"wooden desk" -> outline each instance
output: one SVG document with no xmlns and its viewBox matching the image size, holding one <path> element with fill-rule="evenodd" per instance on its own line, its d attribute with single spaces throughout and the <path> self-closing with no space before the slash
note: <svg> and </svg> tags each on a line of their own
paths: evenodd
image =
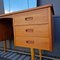
<svg viewBox="0 0 60 60">
<path fill-rule="evenodd" d="M 53 38 L 53 34 L 52 30 L 53 32 L 52 27 L 53 27 L 52 22 L 52 15 L 54 14 L 53 10 L 52 5 L 45 5 L 43 6 L 42 6 L 30 9 L 22 11 L 12 13 L 8 14 L 4 14 L 0 16 L 0 18 L 12 18 L 12 20 L 11 20 L 13 24 L 12 23 L 13 27 L 14 39 L 14 44 L 15 46 L 19 46 L 31 48 L 36 48 L 41 50 L 45 50 L 52 51 L 53 45 L 52 44 Z"/>
</svg>

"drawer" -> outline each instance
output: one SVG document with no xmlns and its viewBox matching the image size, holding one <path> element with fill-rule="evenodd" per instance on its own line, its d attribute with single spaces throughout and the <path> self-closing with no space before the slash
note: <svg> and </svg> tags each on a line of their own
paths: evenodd
<svg viewBox="0 0 60 60">
<path fill-rule="evenodd" d="M 43 24 L 45 25 L 34 25 L 22 26 L 15 26 L 15 35 L 18 36 L 33 36 L 44 37 L 48 37 L 48 24 Z"/>
<path fill-rule="evenodd" d="M 23 13 L 14 15 L 14 25 L 26 25 L 29 24 L 27 25 L 32 24 L 41 24 L 48 23 L 49 18 L 48 20 L 48 18 L 49 16 L 47 11 L 35 11 L 40 13 L 30 12 L 31 13 L 27 12 Z"/>
<path fill-rule="evenodd" d="M 52 50 L 52 44 L 51 40 L 48 39 L 50 38 L 46 38 L 34 37 L 17 37 L 16 35 L 15 40 L 15 46 L 22 46 L 23 47 L 34 48 L 46 50 Z"/>
</svg>

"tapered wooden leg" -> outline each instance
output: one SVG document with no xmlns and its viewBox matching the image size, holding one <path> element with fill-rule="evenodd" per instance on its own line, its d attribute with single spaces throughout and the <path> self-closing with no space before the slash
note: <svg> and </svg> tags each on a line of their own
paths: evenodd
<svg viewBox="0 0 60 60">
<path fill-rule="evenodd" d="M 6 53 L 6 39 L 4 42 L 4 50 Z"/>
<path fill-rule="evenodd" d="M 9 39 L 9 49 L 11 49 L 11 41 Z"/>
<path fill-rule="evenodd" d="M 42 50 L 39 51 L 40 56 L 40 60 L 42 60 Z"/>
<path fill-rule="evenodd" d="M 34 50 L 35 49 L 31 48 L 31 60 L 35 60 Z"/>
<path fill-rule="evenodd" d="M 9 43 L 9 49 L 12 49 L 12 45 L 10 44 L 12 44 L 12 40 L 10 38 Z"/>
<path fill-rule="evenodd" d="M 14 42 L 14 51 L 15 49 L 15 40 Z"/>
</svg>

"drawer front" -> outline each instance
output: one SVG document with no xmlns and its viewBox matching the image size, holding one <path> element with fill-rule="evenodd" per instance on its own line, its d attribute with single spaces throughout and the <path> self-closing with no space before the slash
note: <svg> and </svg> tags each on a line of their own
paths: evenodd
<svg viewBox="0 0 60 60">
<path fill-rule="evenodd" d="M 44 37 L 48 37 L 48 25 L 46 24 L 47 25 L 43 24 L 45 25 L 35 25 L 23 26 L 15 26 L 15 35 L 18 36 L 33 36 Z"/>
<path fill-rule="evenodd" d="M 39 24 L 48 23 L 48 19 L 49 15 L 48 16 L 48 11 L 44 10 L 45 11 L 35 11 L 40 13 L 30 12 L 31 13 L 27 12 L 23 13 L 14 15 L 14 25 L 24 25 L 27 24 L 25 25 L 29 24 L 27 25 L 32 24 Z"/>
<path fill-rule="evenodd" d="M 21 46 L 30 48 L 34 48 L 47 50 L 52 50 L 51 42 L 50 42 L 49 38 L 45 38 L 35 37 L 17 37 L 16 35 L 15 40 L 15 46 Z"/>
</svg>

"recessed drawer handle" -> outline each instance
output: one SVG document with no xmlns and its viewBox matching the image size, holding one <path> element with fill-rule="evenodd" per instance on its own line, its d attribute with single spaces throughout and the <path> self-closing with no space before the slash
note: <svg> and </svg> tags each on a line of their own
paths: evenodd
<svg viewBox="0 0 60 60">
<path fill-rule="evenodd" d="M 31 41 L 27 40 L 26 43 L 30 44 L 34 44 L 34 40 L 29 40 Z"/>
<path fill-rule="evenodd" d="M 29 32 L 33 32 L 33 29 L 27 29 L 24 31 Z"/>
<path fill-rule="evenodd" d="M 29 17 L 25 18 L 25 21 L 29 21 L 33 20 L 33 17 Z"/>
</svg>

